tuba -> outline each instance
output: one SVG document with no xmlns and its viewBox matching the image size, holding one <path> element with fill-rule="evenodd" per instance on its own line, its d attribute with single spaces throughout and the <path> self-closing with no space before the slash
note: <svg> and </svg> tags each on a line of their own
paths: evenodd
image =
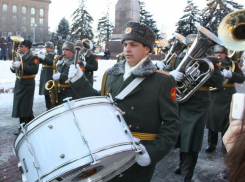
<svg viewBox="0 0 245 182">
<path fill-rule="evenodd" d="M 175 40 L 173 45 L 172 45 L 170 50 L 167 55 L 163 61 L 164 64 L 167 65 L 170 63 L 174 55 L 176 58 L 186 47 L 186 38 L 180 34 L 179 34 L 175 32 L 174 34 Z"/>
<path fill-rule="evenodd" d="M 13 40 L 13 44 L 12 57 L 14 62 L 17 61 L 18 61 L 18 57 L 20 58 L 21 66 L 19 68 L 15 68 L 15 71 L 17 79 L 21 80 L 21 79 L 23 75 L 23 65 L 22 56 L 18 53 L 18 49 L 20 42 L 24 41 L 24 38 L 23 38 L 19 36 L 13 36 L 9 37 Z"/>
<path fill-rule="evenodd" d="M 223 46 L 223 42 L 216 36 L 211 32 L 205 28 L 198 24 L 196 24 L 196 29 L 197 27 L 198 32 L 197 36 L 195 40 L 185 56 L 179 65 L 176 69 L 176 70 L 181 72 L 185 74 L 184 75 L 183 80 L 179 83 L 178 83 L 176 88 L 177 92 L 176 97 L 176 101 L 179 103 L 183 103 L 187 101 L 207 80 L 211 77 L 214 71 L 214 67 L 212 62 L 209 59 L 205 58 L 200 58 L 209 48 L 217 43 Z M 203 73 L 196 77 L 198 73 L 198 68 L 200 67 L 200 63 L 205 63 L 207 66 L 207 70 Z M 186 70 L 189 66 L 191 68 L 187 70 Z"/>
<path fill-rule="evenodd" d="M 49 91 L 49 97 L 50 95 L 52 105 L 55 106 L 58 104 L 58 81 L 56 80 L 49 80 L 45 85 L 45 89 Z M 56 64 L 59 59 L 60 56 L 59 55 L 55 55 L 53 62 L 53 73 L 54 75 L 57 71 L 57 67 Z"/>
</svg>

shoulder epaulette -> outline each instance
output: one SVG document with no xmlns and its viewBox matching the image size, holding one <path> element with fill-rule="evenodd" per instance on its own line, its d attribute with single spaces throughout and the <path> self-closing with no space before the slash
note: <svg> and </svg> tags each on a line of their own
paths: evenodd
<svg viewBox="0 0 245 182">
<path fill-rule="evenodd" d="M 169 76 L 171 75 L 167 72 L 162 70 L 156 70 L 156 74 L 157 73 L 163 74 Z"/>
</svg>

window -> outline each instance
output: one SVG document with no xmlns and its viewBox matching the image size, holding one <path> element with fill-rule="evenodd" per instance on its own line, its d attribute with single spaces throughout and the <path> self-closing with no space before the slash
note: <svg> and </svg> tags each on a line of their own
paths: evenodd
<svg viewBox="0 0 245 182">
<path fill-rule="evenodd" d="M 44 10 L 42 9 L 40 9 L 40 15 L 42 18 L 44 14 Z"/>
<path fill-rule="evenodd" d="M 34 15 L 35 13 L 35 8 L 31 8 L 31 14 Z"/>
<path fill-rule="evenodd" d="M 5 11 L 6 13 L 7 9 L 7 5 L 5 3 L 3 6 L 3 11 Z"/>
<path fill-rule="evenodd" d="M 14 5 L 13 8 L 13 13 L 16 13 L 17 11 L 17 6 Z"/>
<path fill-rule="evenodd" d="M 41 17 L 39 23 L 41 25 L 43 25 L 43 19 Z"/>
<path fill-rule="evenodd" d="M 26 7 L 22 7 L 22 13 L 25 14 L 26 14 Z"/>
<path fill-rule="evenodd" d="M 35 18 L 31 18 L 31 24 L 35 24 Z"/>
<path fill-rule="evenodd" d="M 26 23 L 26 17 L 22 17 L 22 24 L 25 25 Z"/>
</svg>

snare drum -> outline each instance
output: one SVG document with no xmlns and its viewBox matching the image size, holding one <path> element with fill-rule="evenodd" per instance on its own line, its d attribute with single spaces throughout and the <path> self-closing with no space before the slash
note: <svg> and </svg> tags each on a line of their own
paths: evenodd
<svg viewBox="0 0 245 182">
<path fill-rule="evenodd" d="M 124 171 L 135 163 L 135 145 L 132 144 L 132 135 L 120 113 L 113 105 L 111 101 L 105 97 L 89 97 L 87 98 L 75 100 L 72 106 L 72 111 L 67 107 L 67 103 L 54 108 L 44 113 L 25 126 L 26 132 L 26 136 L 22 133 L 18 135 L 14 143 L 14 151 L 20 162 L 25 176 L 28 182 L 42 181 L 49 182 L 56 182 L 60 181 L 64 182 L 73 181 L 107 181 Z M 33 162 L 33 156 L 28 147 L 28 142 L 32 147 L 33 152 L 39 168 L 35 168 Z M 75 115 L 78 122 L 81 127 L 80 131 L 73 120 Z M 94 162 L 92 155 L 96 159 L 97 163 Z M 83 136 L 86 138 L 87 144 L 84 140 Z M 125 133 L 125 128 L 128 132 Z"/>
</svg>

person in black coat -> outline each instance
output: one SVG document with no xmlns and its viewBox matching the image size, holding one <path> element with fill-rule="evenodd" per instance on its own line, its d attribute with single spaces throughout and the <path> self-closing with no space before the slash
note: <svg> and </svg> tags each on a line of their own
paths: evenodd
<svg viewBox="0 0 245 182">
<path fill-rule="evenodd" d="M 45 89 L 45 84 L 50 80 L 52 80 L 53 71 L 54 67 L 54 58 L 55 54 L 54 49 L 54 44 L 51 42 L 46 42 L 45 44 L 46 50 L 46 54 L 40 54 L 38 55 L 39 61 L 42 64 L 42 68 L 40 78 L 39 95 L 44 95 L 45 97 L 45 101 L 47 110 L 51 109 L 53 107 L 51 101 L 51 99 L 49 95 L 49 91 Z"/>
<path fill-rule="evenodd" d="M 12 32 L 9 32 L 8 35 L 7 40 L 8 44 L 7 42 L 8 50 L 8 54 L 9 60 L 12 60 L 12 55 L 13 45 L 13 41 L 10 37 L 12 36 Z"/>
<path fill-rule="evenodd" d="M 10 68 L 13 73 L 16 73 L 17 70 L 20 70 L 23 74 L 23 75 L 20 80 L 18 77 L 16 77 L 14 93 L 14 95 L 12 117 L 16 118 L 20 118 L 19 119 L 20 124 L 24 123 L 25 124 L 29 123 L 32 119 L 34 119 L 33 111 L 32 107 L 33 107 L 34 94 L 35 86 L 35 76 L 38 72 L 39 65 L 38 58 L 38 57 L 33 54 L 31 50 L 32 44 L 29 40 L 24 40 L 24 41 L 20 43 L 19 48 L 20 54 L 22 54 L 22 64 L 20 60 L 14 61 Z"/>
<path fill-rule="evenodd" d="M 0 59 L 1 61 L 3 59 L 5 62 L 8 54 L 7 49 L 7 45 L 8 41 L 7 38 L 7 34 L 8 33 L 4 32 L 3 31 L 2 36 L 0 39 L 0 44 L 1 52 Z"/>
<path fill-rule="evenodd" d="M 110 53 L 109 49 L 106 49 L 104 53 L 104 59 L 107 60 L 110 58 Z"/>
</svg>

